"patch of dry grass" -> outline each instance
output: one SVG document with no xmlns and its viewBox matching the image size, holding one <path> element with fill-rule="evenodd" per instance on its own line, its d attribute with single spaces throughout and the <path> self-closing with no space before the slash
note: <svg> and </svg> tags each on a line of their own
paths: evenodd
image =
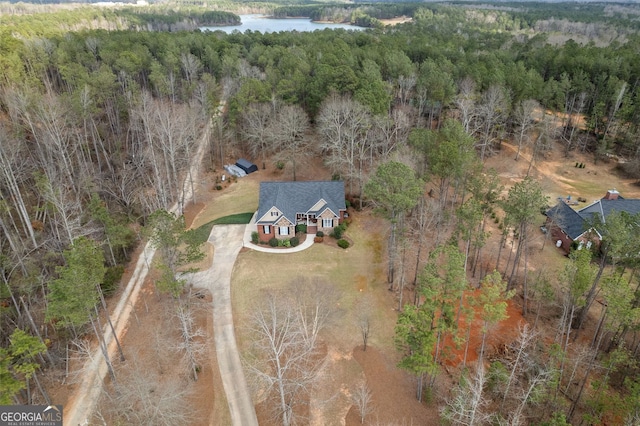
<svg viewBox="0 0 640 426">
<path fill-rule="evenodd" d="M 195 229 L 209 222 L 222 217 L 257 210 L 258 206 L 259 190 L 259 179 L 249 176 L 238 180 L 236 183 L 229 183 L 219 194 L 214 194 L 212 201 L 208 203 L 197 215 L 194 219 L 191 227 Z"/>
</svg>

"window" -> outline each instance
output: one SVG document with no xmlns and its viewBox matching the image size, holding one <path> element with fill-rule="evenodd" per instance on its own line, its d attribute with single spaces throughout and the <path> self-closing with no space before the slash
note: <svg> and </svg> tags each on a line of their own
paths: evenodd
<svg viewBox="0 0 640 426">
<path fill-rule="evenodd" d="M 271 225 L 264 225 L 263 228 L 263 233 L 265 234 L 269 234 L 271 233 L 270 226 Z"/>
<path fill-rule="evenodd" d="M 271 211 L 271 215 L 272 217 L 277 216 L 278 216 L 278 212 L 276 211 Z"/>
<path fill-rule="evenodd" d="M 323 219 L 322 221 L 322 225 L 324 228 L 328 228 L 333 227 L 333 219 Z"/>
<path fill-rule="evenodd" d="M 281 226 L 280 225 L 279 230 L 280 235 L 289 235 L 289 227 L 287 226 Z"/>
</svg>

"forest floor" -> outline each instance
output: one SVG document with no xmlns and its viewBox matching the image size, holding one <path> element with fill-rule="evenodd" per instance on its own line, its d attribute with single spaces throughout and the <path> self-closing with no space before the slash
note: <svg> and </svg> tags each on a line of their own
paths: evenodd
<svg viewBox="0 0 640 426">
<path fill-rule="evenodd" d="M 451 358 L 439 380 L 429 403 L 418 403 L 415 399 L 415 379 L 395 366 L 400 359 L 391 339 L 395 322 L 379 321 L 373 331 L 371 344 L 364 352 L 356 332 L 354 338 L 326 335 L 328 364 L 317 390 L 317 399 L 310 401 L 310 424 L 358 425 L 360 421 L 357 411 L 351 404 L 348 395 L 357 381 L 365 380 L 372 392 L 374 411 L 364 424 L 379 422 L 394 424 L 439 424 L 438 408 L 462 357 L 460 350 L 451 347 Z M 626 198 L 640 198 L 640 189 L 633 180 L 623 178 L 618 174 L 615 163 L 593 163 L 591 155 L 576 153 L 564 158 L 559 148 L 537 161 L 533 166 L 531 174 L 540 182 L 552 206 L 558 197 L 586 198 L 588 203 L 602 197 L 608 189 L 616 188 Z M 173 331 L 161 336 L 156 330 L 160 328 L 171 329 L 171 321 L 167 321 L 168 298 L 156 296 L 152 275 L 147 281 L 135 309 L 135 315 L 123 340 L 125 354 L 134 354 L 138 365 L 157 365 L 157 340 L 171 340 Z M 256 192 L 244 203 L 254 209 L 259 180 L 288 180 L 292 178 L 290 169 L 278 170 L 271 166 L 236 182 L 228 182 L 220 192 L 214 189 L 218 173 L 211 171 L 201 178 L 197 192 L 199 201 L 185 210 L 186 223 L 200 225 L 227 213 L 220 200 L 233 191 Z M 228 425 L 230 420 L 214 351 L 210 350 L 208 356 L 209 362 L 204 362 L 198 381 L 190 384 L 189 406 L 194 425 Z M 395 318 L 398 294 L 387 291 L 385 268 L 374 267 L 368 269 L 366 277 L 353 276 L 351 286 L 356 293 L 370 291 L 385 318 Z M 514 161 L 516 147 L 504 142 L 500 151 L 486 161 L 486 166 L 496 170 L 502 182 L 507 188 L 523 178 L 529 167 L 529 154 L 525 150 L 518 161 Z M 518 325 L 527 320 L 533 322 L 537 313 L 533 309 L 525 319 L 520 313 L 521 299 L 516 296 L 509 306 L 509 317 L 490 332 L 487 358 L 498 352 L 516 336 Z M 354 233 L 363 232 L 366 243 L 383 264 L 388 227 L 385 222 L 368 211 L 354 213 Z M 558 270 L 565 257 L 540 232 L 532 242 L 530 270 L 545 268 L 552 271 Z M 330 174 L 322 165 L 321 159 L 314 159 L 298 171 L 298 180 L 330 179 Z M 491 264 L 499 243 L 499 233 L 493 228 L 480 268 L 485 273 L 494 268 Z M 207 339 L 212 342 L 213 326 L 208 303 L 203 303 L 197 310 L 196 325 L 206 330 Z M 468 362 L 474 362 L 480 340 L 479 327 L 471 334 Z M 179 365 L 175 352 L 163 352 L 162 370 L 168 373 L 166 366 Z M 264 407 L 257 406 L 260 424 L 275 424 L 267 417 Z M 552 327 L 554 313 L 540 314 L 540 322 Z M 252 259 L 244 248 L 239 258 Z M 574 168 L 576 162 L 586 164 L 585 168 Z M 334 250 L 340 255 L 337 248 L 327 247 L 320 250 Z M 407 276 L 412 278 L 415 271 L 407 270 Z M 205 294 L 203 302 L 210 300 L 210 295 Z M 341 324 L 342 329 L 352 327 L 348 324 Z M 59 389 L 59 396 L 65 395 L 65 390 Z M 540 224 L 545 220 L 541 215 Z"/>
</svg>

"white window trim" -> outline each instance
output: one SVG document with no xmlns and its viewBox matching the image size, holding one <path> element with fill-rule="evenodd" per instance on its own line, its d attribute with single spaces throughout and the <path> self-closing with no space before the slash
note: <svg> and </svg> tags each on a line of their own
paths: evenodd
<svg viewBox="0 0 640 426">
<path fill-rule="evenodd" d="M 323 218 L 322 221 L 322 226 L 325 228 L 333 227 L 333 220 L 332 218 L 326 219 L 328 218 Z M 327 223 L 330 223 L 328 226 Z"/>
<path fill-rule="evenodd" d="M 271 233 L 270 226 L 271 225 L 263 225 L 263 233 L 268 235 L 269 234 Z"/>
<path fill-rule="evenodd" d="M 279 234 L 282 235 L 289 235 L 289 227 L 287 226 L 280 226 L 279 229 Z M 287 232 L 283 232 L 283 230 L 285 231 Z"/>
</svg>

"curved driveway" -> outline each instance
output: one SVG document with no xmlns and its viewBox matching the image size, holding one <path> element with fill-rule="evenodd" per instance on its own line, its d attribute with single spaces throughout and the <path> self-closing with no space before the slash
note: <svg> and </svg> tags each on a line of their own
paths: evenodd
<svg viewBox="0 0 640 426">
<path fill-rule="evenodd" d="M 233 426 L 258 426 L 256 414 L 246 382 L 241 363 L 235 337 L 232 311 L 230 285 L 232 271 L 237 256 L 243 245 L 243 236 L 246 225 L 217 225 L 212 228 L 208 241 L 214 246 L 214 255 L 211 267 L 207 270 L 195 274 L 190 278 L 194 286 L 208 289 L 212 293 L 214 335 L 217 358 L 224 389 L 227 399 Z"/>
</svg>

